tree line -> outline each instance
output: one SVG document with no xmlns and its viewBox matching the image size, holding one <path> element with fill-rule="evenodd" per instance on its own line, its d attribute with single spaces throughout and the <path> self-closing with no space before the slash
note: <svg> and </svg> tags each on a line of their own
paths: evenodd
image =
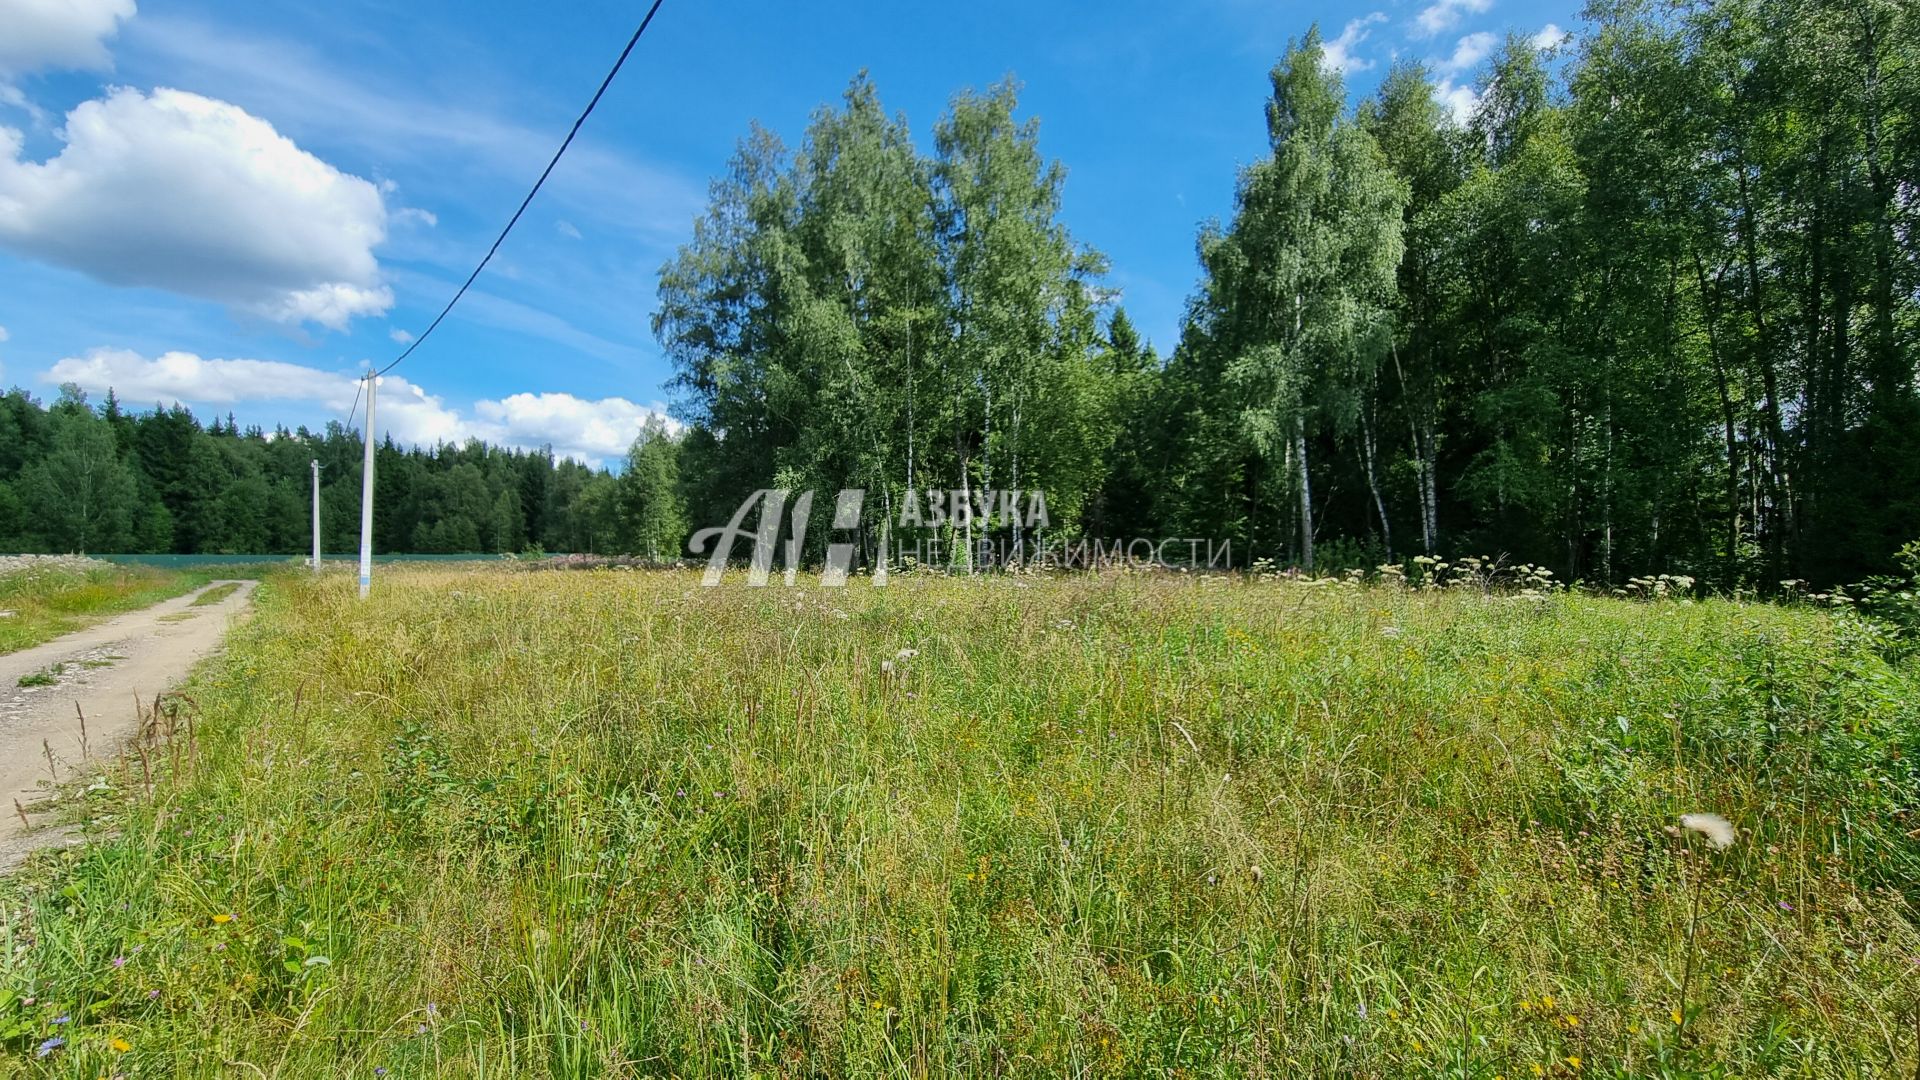
<svg viewBox="0 0 1920 1080">
<path fill-rule="evenodd" d="M 1107 263 L 1059 220 L 1064 167 L 1045 156 L 1011 82 L 954 96 L 924 149 L 864 75 L 812 118 L 797 148 L 756 125 L 739 146 L 686 243 L 661 270 L 653 329 L 671 361 L 683 433 L 644 432 L 617 475 L 539 454 L 480 445 L 381 449 L 376 544 L 381 550 L 683 552 L 691 528 L 724 524 L 757 489 L 867 490 L 859 536 L 870 560 L 897 528 L 912 491 L 1044 490 L 1052 537 L 1203 537 L 1232 544 L 1239 566 L 1260 558 L 1327 570 L 1427 554 L 1495 554 L 1592 581 L 1671 572 L 1722 585 L 1849 581 L 1890 569 L 1893 552 L 1920 533 L 1920 405 L 1914 393 L 1920 322 L 1920 11 L 1896 0 L 1594 0 L 1579 33 L 1549 47 L 1514 35 L 1489 60 L 1470 111 L 1442 107 L 1431 72 L 1401 61 L 1366 99 L 1352 103 L 1312 29 L 1275 65 L 1262 111 L 1268 151 L 1233 177 L 1233 213 L 1197 232 L 1198 278 L 1169 354 L 1144 341 L 1104 278 Z M 322 459 L 327 547 L 355 546 L 359 450 L 353 433 L 202 428 L 180 407 L 133 416 L 69 393 L 44 410 L 19 391 L 0 401 L 0 544 L 105 549 L 304 551 L 307 459 Z M 995 539 L 1031 542 L 1031 525 L 1016 518 Z"/>
<path fill-rule="evenodd" d="M 690 240 L 662 272 L 655 330 L 674 362 L 688 433 L 679 450 L 688 516 L 717 525 L 755 488 L 866 488 L 868 548 L 911 489 L 1044 488 L 1060 533 L 1232 538 L 1240 554 L 1313 567 L 1366 565 L 1419 552 L 1501 554 L 1595 581 L 1671 571 L 1725 584 L 1847 580 L 1877 570 L 1920 529 L 1920 425 L 1914 383 L 1920 279 L 1920 14 L 1896 0 L 1596 0 L 1580 33 L 1550 48 L 1514 35 L 1491 57 L 1472 111 L 1457 118 L 1437 102 L 1431 73 L 1400 62 L 1373 95 L 1353 106 L 1312 30 L 1274 67 L 1264 116 L 1270 151 L 1235 177 L 1234 213 L 1198 233 L 1199 276 L 1174 350 L 1163 361 L 1100 283 L 1105 263 L 1058 220 L 1063 168 L 1045 157 L 1010 84 L 954 97 L 924 154 L 866 77 L 814 117 L 796 150 L 756 127 L 743 142 Z"/>
<path fill-rule="evenodd" d="M 204 426 L 180 404 L 131 413 L 111 393 L 96 407 L 78 387 L 68 386 L 47 406 L 17 388 L 0 397 L 0 550 L 231 554 L 298 554 L 311 550 L 312 460 L 321 462 L 321 534 L 327 553 L 357 552 L 363 443 L 359 434 L 334 421 L 324 431 L 240 428 L 231 416 Z M 509 449 L 480 442 L 405 449 L 386 439 L 376 450 L 375 549 L 384 553 L 512 553 L 532 551 L 671 553 L 684 529 L 676 519 L 660 520 L 660 492 L 674 490 L 672 441 L 657 423 L 642 433 L 620 475 L 540 451 Z"/>
</svg>

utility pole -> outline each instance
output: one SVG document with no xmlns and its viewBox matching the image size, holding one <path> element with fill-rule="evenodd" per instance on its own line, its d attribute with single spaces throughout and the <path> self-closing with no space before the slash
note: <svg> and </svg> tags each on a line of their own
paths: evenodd
<svg viewBox="0 0 1920 1080">
<path fill-rule="evenodd" d="M 322 560 L 321 539 L 320 486 L 320 464 L 316 458 L 310 461 L 312 472 L 312 570 L 316 576 L 320 573 Z"/>
<path fill-rule="evenodd" d="M 375 390 L 378 380 L 377 375 L 370 370 L 365 380 L 366 416 L 365 423 L 359 565 L 359 597 L 364 600 L 370 593 L 372 561 L 373 506 L 375 475 Z"/>
</svg>

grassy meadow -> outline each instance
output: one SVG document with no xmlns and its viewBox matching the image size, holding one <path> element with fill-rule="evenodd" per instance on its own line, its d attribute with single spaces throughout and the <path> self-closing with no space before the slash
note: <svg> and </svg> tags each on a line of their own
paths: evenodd
<svg viewBox="0 0 1920 1080">
<path fill-rule="evenodd" d="M 216 575 L 204 570 L 181 571 L 149 567 L 116 565 L 83 558 L 62 556 L 14 559 L 22 565 L 11 569 L 0 568 L 0 611 L 8 613 L 0 617 L 0 654 L 27 648 L 83 627 L 102 618 L 142 608 L 200 587 Z"/>
<path fill-rule="evenodd" d="M 360 604 L 347 577 L 272 576 L 225 656 L 161 711 L 152 739 L 87 792 L 94 845 L 41 858 L 0 887 L 0 1054 L 24 1076 L 1356 1076 L 1367 1077 L 1888 1076 L 1915 1070 L 1920 878 L 1920 673 L 1855 618 L 1803 607 L 1157 575 L 962 579 L 896 576 L 887 588 L 698 588 L 698 572 L 556 572 L 391 568 Z M 1723 814 L 1738 832 L 1724 850 L 1680 817 Z"/>
</svg>

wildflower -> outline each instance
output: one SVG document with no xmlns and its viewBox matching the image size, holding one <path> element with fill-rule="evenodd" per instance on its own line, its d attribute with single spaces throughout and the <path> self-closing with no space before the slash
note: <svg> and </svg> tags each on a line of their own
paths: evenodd
<svg viewBox="0 0 1920 1080">
<path fill-rule="evenodd" d="M 124 967 L 127 962 L 127 957 L 123 956 L 115 956 L 111 962 L 113 967 L 117 969 Z"/>
<path fill-rule="evenodd" d="M 1780 910 L 1787 912 L 1791 912 L 1795 910 L 1792 904 L 1784 900 L 1779 900 L 1777 905 Z"/>
<path fill-rule="evenodd" d="M 907 648 L 901 648 L 895 655 L 895 659 L 899 661 L 904 661 L 916 658 L 919 654 L 918 649 Z"/>
<path fill-rule="evenodd" d="M 233 920 L 233 915 L 226 913 L 217 913 L 212 916 L 212 922 L 216 924 L 224 924 Z"/>
<path fill-rule="evenodd" d="M 37 1049 L 37 1057 L 44 1058 L 48 1056 L 65 1045 L 65 1039 L 56 1036 L 47 1039 L 40 1044 Z"/>
<path fill-rule="evenodd" d="M 62 1015 L 52 1019 L 51 1023 L 58 1025 L 63 1025 L 69 1023 L 71 1018 L 70 1015 Z"/>
<path fill-rule="evenodd" d="M 1572 1028 L 1578 1027 L 1580 1024 L 1578 1017 L 1572 1014 L 1567 1014 L 1564 1018 L 1564 1022 L 1567 1027 Z"/>
<path fill-rule="evenodd" d="M 1532 1073 L 1535 1077 L 1541 1077 L 1545 1075 L 1545 1070 L 1539 1063 L 1532 1063 L 1530 1066 Z"/>
<path fill-rule="evenodd" d="M 114 1052 L 124 1053 L 131 1050 L 131 1044 L 122 1038 L 116 1037 L 110 1041 L 110 1047 Z"/>
<path fill-rule="evenodd" d="M 1576 1072 L 1582 1067 L 1582 1059 L 1577 1055 L 1569 1055 L 1565 1060 L 1570 1068 Z"/>
<path fill-rule="evenodd" d="M 1680 823 L 1683 828 L 1699 833 L 1705 838 L 1709 846 L 1717 850 L 1727 848 L 1735 842 L 1736 834 L 1733 825 L 1725 818 L 1713 813 L 1694 813 L 1683 815 L 1680 819 Z"/>
<path fill-rule="evenodd" d="M 1673 1023 L 1677 1025 L 1683 1023 L 1684 1018 L 1682 1012 L 1679 1007 L 1674 1007 L 1670 1013 L 1670 1017 Z"/>
</svg>

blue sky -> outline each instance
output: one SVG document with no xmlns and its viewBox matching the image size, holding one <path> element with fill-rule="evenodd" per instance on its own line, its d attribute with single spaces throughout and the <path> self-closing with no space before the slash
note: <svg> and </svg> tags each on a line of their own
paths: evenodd
<svg viewBox="0 0 1920 1080">
<path fill-rule="evenodd" d="M 322 424 L 350 407 L 353 372 L 390 359 L 451 295 L 539 171 L 646 6 L 601 0 L 549 5 L 337 1 L 326 5 L 135 0 L 0 0 L 0 380 L 51 398 L 59 381 L 79 381 L 98 397 L 110 383 L 131 406 L 180 399 L 204 415 L 231 411 L 244 423 Z M 1317 21 L 1343 61 L 1351 92 L 1368 93 L 1396 55 L 1428 61 L 1458 109 L 1468 106 L 1481 61 L 1500 35 L 1574 26 L 1576 10 L 1567 0 L 1409 0 L 1379 3 L 975 4 L 967 16 L 905 5 L 667 2 L 621 77 L 493 264 L 446 323 L 383 386 L 377 427 L 409 442 L 477 436 L 610 461 L 650 411 L 667 403 L 671 369 L 649 332 L 657 269 L 687 235 L 707 187 L 755 119 L 796 144 L 811 110 L 836 98 L 857 70 L 869 69 L 889 110 L 904 113 L 923 145 L 950 95 L 1012 75 L 1022 83 L 1022 111 L 1041 120 L 1042 149 L 1067 167 L 1063 218 L 1077 240 L 1105 252 L 1128 312 L 1163 351 L 1175 342 L 1182 303 L 1195 282 L 1195 229 L 1228 211 L 1236 169 L 1263 153 L 1265 74 L 1288 40 Z"/>
</svg>

